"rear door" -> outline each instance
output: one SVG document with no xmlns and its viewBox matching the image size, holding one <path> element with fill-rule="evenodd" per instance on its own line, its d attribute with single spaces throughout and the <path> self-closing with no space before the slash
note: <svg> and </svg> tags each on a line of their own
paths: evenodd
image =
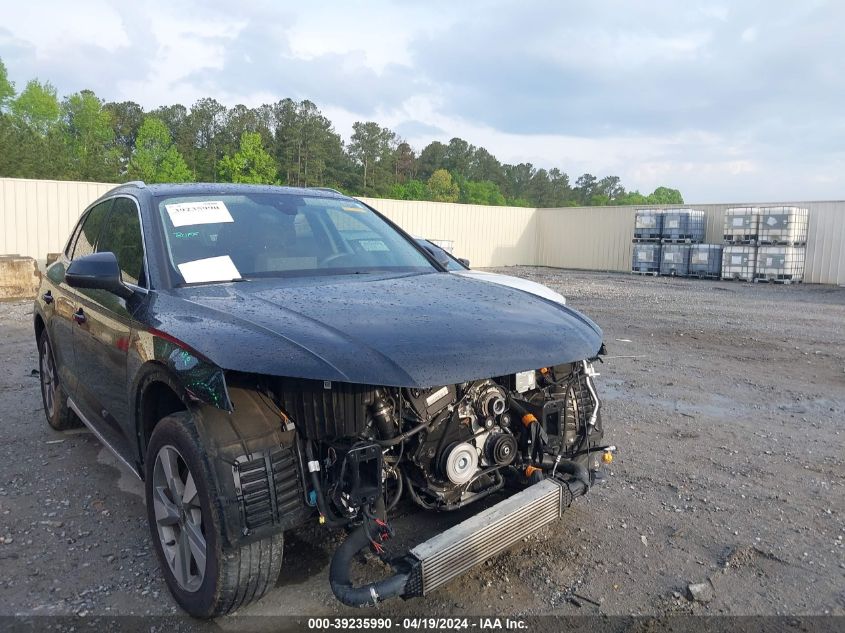
<svg viewBox="0 0 845 633">
<path fill-rule="evenodd" d="M 138 205 L 132 197 L 116 197 L 96 244 L 95 252 L 113 252 L 118 260 L 123 282 L 136 290 L 134 296 L 127 300 L 102 290 L 78 289 L 79 310 L 85 317 L 75 330 L 74 346 L 80 381 L 79 392 L 82 396 L 85 415 L 114 449 L 132 463 L 134 437 L 129 427 L 129 391 L 127 383 L 127 366 L 128 348 L 132 330 L 139 326 L 133 315 L 141 308 L 147 297 L 146 267 Z"/>
</svg>

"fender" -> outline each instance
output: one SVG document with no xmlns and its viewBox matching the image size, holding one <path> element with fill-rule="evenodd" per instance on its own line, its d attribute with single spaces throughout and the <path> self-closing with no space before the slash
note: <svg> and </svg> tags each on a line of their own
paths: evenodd
<svg viewBox="0 0 845 633">
<path fill-rule="evenodd" d="M 193 397 L 173 370 L 157 362 L 151 362 L 140 372 L 135 391 L 135 427 L 142 461 L 146 446 L 142 400 L 143 392 L 153 383 L 162 383 L 179 396 L 183 409 L 190 413 L 204 449 L 204 456 L 213 475 L 216 499 L 223 521 L 221 528 L 223 547 L 229 549 L 302 524 L 315 512 L 308 506 L 298 442 L 294 426 L 269 398 L 244 380 L 226 388 L 228 408 L 224 409 Z"/>
<path fill-rule="evenodd" d="M 263 538 L 273 533 L 300 526 L 316 513 L 309 504 L 303 476 L 303 467 L 295 427 L 286 417 L 264 394 L 244 386 L 232 386 L 229 391 L 232 408 L 230 412 L 204 403 L 193 407 L 194 419 L 215 479 L 223 523 L 222 530 L 224 546 L 230 548 Z"/>
<path fill-rule="evenodd" d="M 166 370 L 166 374 L 176 386 L 174 390 L 185 401 L 202 402 L 231 412 L 232 407 L 223 370 L 203 355 L 181 341 L 165 333 L 153 329 L 134 331 L 129 362 L 130 366 L 128 376 L 136 375 L 135 383 L 130 386 L 130 393 L 138 393 L 137 389 L 142 377 L 143 365 L 152 363 Z M 135 368 L 131 367 L 134 362 Z"/>
</svg>

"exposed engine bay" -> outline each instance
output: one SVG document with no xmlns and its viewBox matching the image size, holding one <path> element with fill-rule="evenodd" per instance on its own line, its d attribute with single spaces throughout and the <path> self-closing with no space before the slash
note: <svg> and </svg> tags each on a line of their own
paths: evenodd
<svg viewBox="0 0 845 633">
<path fill-rule="evenodd" d="M 600 407 L 592 381 L 593 366 L 585 361 L 513 375 L 428 389 L 389 388 L 282 380 L 277 395 L 281 409 L 295 421 L 302 421 L 302 441 L 319 466 L 320 485 L 328 505 L 325 518 L 353 519 L 364 504 L 373 502 L 383 493 L 389 510 L 405 491 L 416 504 L 428 510 L 453 510 L 503 487 L 507 476 L 525 476 L 525 470 L 548 468 L 581 457 L 585 470 L 598 470 L 599 459 L 590 464 L 585 456 L 595 450 L 597 459 L 602 435 Z"/>
<path fill-rule="evenodd" d="M 388 513 L 405 497 L 426 510 L 447 511 L 462 508 L 506 487 L 520 489 L 550 478 L 565 487 L 569 503 L 601 478 L 602 465 L 612 459 L 613 447 L 604 446 L 599 400 L 592 380 L 597 374 L 587 360 L 509 375 L 426 389 L 384 387 L 280 378 L 269 389 L 283 416 L 296 426 L 299 458 L 306 485 L 306 503 L 318 510 L 320 523 L 336 526 L 359 526 L 338 551 L 332 566 L 332 588 L 345 604 L 362 606 L 393 595 L 415 595 L 408 587 L 412 564 L 406 559 L 391 562 L 403 578 L 389 586 L 353 588 L 347 569 L 353 555 L 368 544 L 380 555 L 384 553 L 382 542 L 389 537 Z"/>
</svg>

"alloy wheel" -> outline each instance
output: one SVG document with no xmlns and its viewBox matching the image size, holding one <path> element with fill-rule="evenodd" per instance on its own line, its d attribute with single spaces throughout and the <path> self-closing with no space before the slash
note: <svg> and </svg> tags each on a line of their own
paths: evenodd
<svg viewBox="0 0 845 633">
<path fill-rule="evenodd" d="M 58 400 L 58 388 L 56 371 L 51 348 L 49 343 L 46 339 L 42 346 L 40 358 L 40 371 L 41 387 L 45 409 L 48 418 L 52 419 L 55 413 L 57 398 Z"/>
<path fill-rule="evenodd" d="M 157 452 L 153 471 L 152 492 L 157 531 L 164 557 L 179 587 L 187 592 L 196 592 L 202 585 L 206 570 L 207 544 L 199 496 L 194 477 L 183 457 L 173 445 L 165 445 Z"/>
</svg>

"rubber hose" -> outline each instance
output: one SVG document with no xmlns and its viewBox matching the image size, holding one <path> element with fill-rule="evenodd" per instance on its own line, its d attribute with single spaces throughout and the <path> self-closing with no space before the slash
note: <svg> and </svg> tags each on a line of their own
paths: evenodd
<svg viewBox="0 0 845 633">
<path fill-rule="evenodd" d="M 574 481 L 570 488 L 574 496 L 585 495 L 590 486 L 590 478 L 589 473 L 586 467 L 572 460 L 561 460 L 557 466 L 557 471 L 566 473 L 575 477 L 577 484 Z M 543 468 L 553 468 L 554 464 L 555 458 L 549 455 L 545 455 L 542 464 Z"/>
<path fill-rule="evenodd" d="M 384 447 L 392 447 L 407 439 L 417 433 L 429 427 L 431 423 L 429 422 L 423 422 L 400 435 L 393 437 L 388 440 L 373 440 L 377 445 Z"/>
<path fill-rule="evenodd" d="M 396 427 L 392 417 L 392 412 L 381 390 L 375 390 L 375 399 L 371 407 L 371 415 L 378 429 L 381 439 L 386 440 L 390 440 L 396 436 Z"/>
<path fill-rule="evenodd" d="M 586 495 L 589 486 L 579 479 L 576 480 L 568 482 L 567 483 L 573 498 L 580 496 Z"/>
<path fill-rule="evenodd" d="M 406 573 L 397 573 L 385 579 L 358 587 L 354 587 L 350 576 L 350 568 L 353 557 L 360 551 L 369 545 L 370 541 L 364 526 L 360 526 L 348 536 L 335 552 L 331 562 L 329 574 L 331 588 L 337 599 L 347 606 L 356 607 L 374 606 L 380 601 L 403 595 L 408 577 Z"/>
<path fill-rule="evenodd" d="M 424 509 L 429 510 L 435 509 L 435 505 L 429 504 L 426 502 L 417 494 L 409 477 L 406 473 L 401 473 L 405 480 L 404 484 L 407 488 L 408 492 L 412 499 L 416 504 Z"/>
<path fill-rule="evenodd" d="M 402 473 L 398 471 L 397 475 L 396 480 L 397 489 L 395 495 L 387 505 L 385 510 L 390 511 L 397 505 L 401 498 L 404 490 L 404 482 Z"/>
</svg>

